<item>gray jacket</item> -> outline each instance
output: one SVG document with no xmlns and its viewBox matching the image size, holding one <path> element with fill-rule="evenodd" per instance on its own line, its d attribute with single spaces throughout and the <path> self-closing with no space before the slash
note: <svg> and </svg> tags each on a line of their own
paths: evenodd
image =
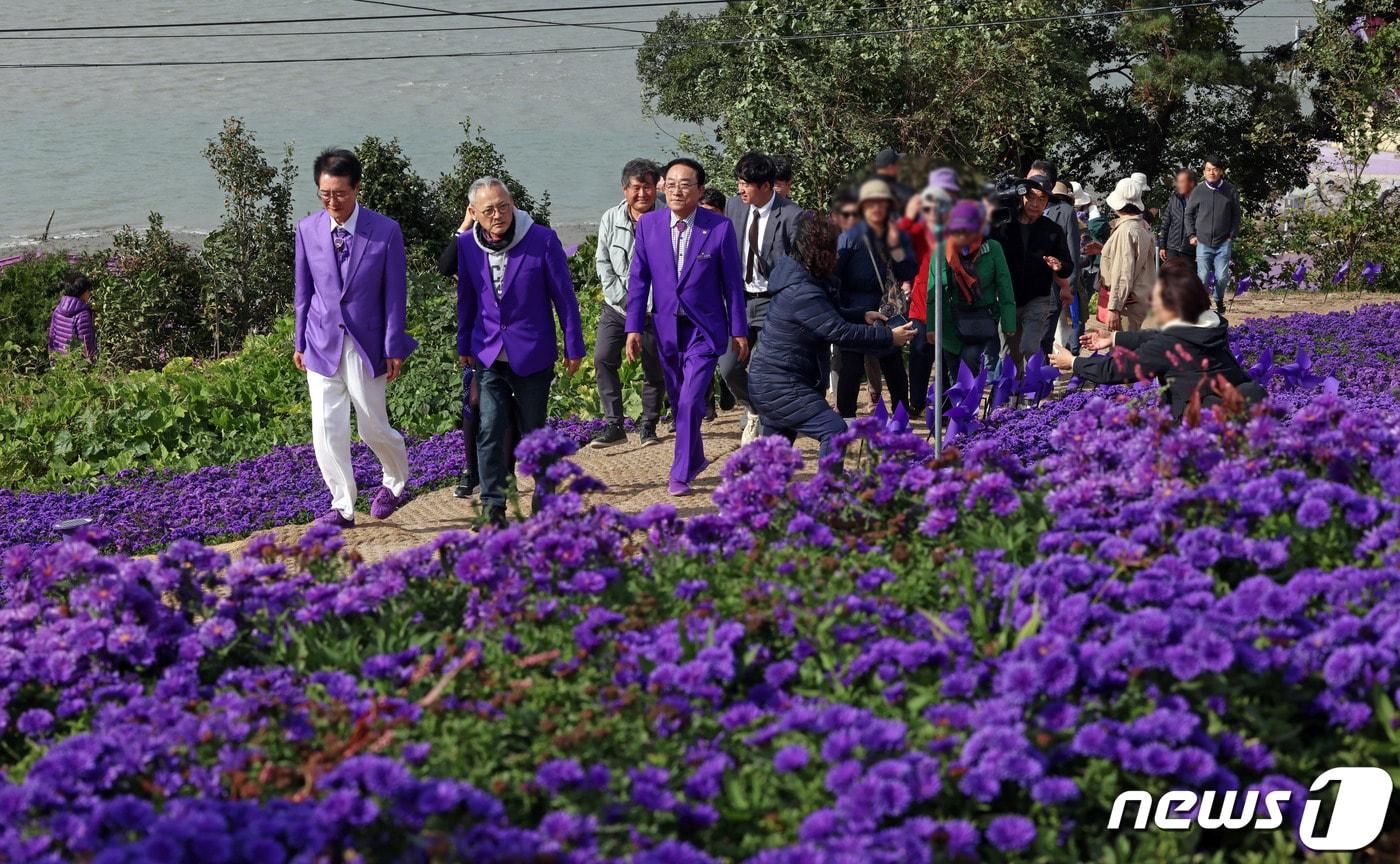
<svg viewBox="0 0 1400 864">
<path fill-rule="evenodd" d="M 1185 221 L 1187 238 L 1196 237 L 1198 242 L 1210 246 L 1216 246 L 1238 235 L 1241 217 L 1240 206 L 1236 189 L 1228 179 L 1222 178 L 1217 189 L 1211 189 L 1207 183 L 1201 182 L 1195 188 L 1186 206 Z"/>
<path fill-rule="evenodd" d="M 632 253 L 635 240 L 635 224 L 630 217 L 627 202 L 623 201 L 603 214 L 599 226 L 595 259 L 595 267 L 602 284 L 602 294 L 604 302 L 615 310 L 625 315 Z"/>
<path fill-rule="evenodd" d="M 1157 244 L 1159 249 L 1182 253 L 1190 253 L 1189 233 L 1186 227 L 1186 215 L 1187 199 L 1173 190 L 1162 213 L 1157 229 Z"/>
<path fill-rule="evenodd" d="M 774 272 L 777 262 L 789 255 L 795 246 L 799 217 L 805 212 L 790 199 L 775 193 L 766 232 L 758 254 L 757 265 L 760 272 L 766 275 Z M 739 242 L 742 266 L 742 251 L 744 247 L 750 208 L 739 196 L 735 195 L 726 200 L 725 215 L 730 219 Z M 771 295 L 748 295 L 747 311 L 750 327 L 762 328 Z"/>
<path fill-rule="evenodd" d="M 1071 272 L 1063 272 L 1059 274 L 1073 280 L 1082 267 L 1081 254 L 1081 234 L 1078 219 L 1072 204 L 1059 200 L 1051 202 L 1043 214 L 1059 225 L 1064 232 L 1071 257 Z"/>
</svg>

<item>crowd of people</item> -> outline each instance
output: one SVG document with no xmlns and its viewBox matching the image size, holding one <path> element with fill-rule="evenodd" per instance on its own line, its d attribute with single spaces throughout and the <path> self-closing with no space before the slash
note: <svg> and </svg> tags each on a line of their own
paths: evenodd
<svg viewBox="0 0 1400 864">
<path fill-rule="evenodd" d="M 757 152 L 744 154 L 732 170 L 738 193 L 727 197 L 710 187 L 706 168 L 694 159 L 630 160 L 621 170 L 621 199 L 600 217 L 595 263 L 602 300 L 592 356 L 605 424 L 591 446 L 606 447 L 628 441 L 621 364 L 641 363 L 643 404 L 634 429 L 642 447 L 660 443 L 669 405 L 674 452 L 667 488 L 683 496 L 706 466 L 702 427 L 726 397 L 744 410 L 743 442 L 762 435 L 811 436 L 826 455 L 857 410 L 860 393 L 916 416 L 924 412 L 939 351 L 947 387 L 962 365 L 976 373 L 1007 361 L 1022 367 L 1036 354 L 1092 383 L 1161 377 L 1178 415 L 1192 399 L 1218 403 L 1233 389 L 1247 399 L 1258 397 L 1229 351 L 1223 303 L 1233 241 L 1240 224 L 1240 203 L 1217 158 L 1204 160 L 1204 181 L 1183 167 L 1161 212 L 1145 207 L 1146 176 L 1121 178 L 1099 207 L 1083 185 L 1060 178 L 1053 162 L 1035 161 L 1023 176 L 968 197 L 952 168 L 933 170 L 922 190 L 905 185 L 901 154 L 888 149 L 875 156 L 870 176 L 837 195 L 826 215 L 805 210 L 790 200 L 791 164 Z M 353 526 L 356 489 L 350 457 L 350 413 L 384 471 L 370 514 L 383 519 L 406 502 L 407 460 L 402 437 L 388 421 L 384 391 L 417 345 L 405 329 L 406 257 L 398 224 L 358 204 L 362 166 L 349 150 L 326 150 L 312 170 L 323 208 L 296 225 L 294 363 L 308 378 L 315 455 L 333 502 L 323 521 Z M 516 442 L 544 423 L 558 359 L 570 375 L 583 364 L 588 349 L 564 249 L 556 233 L 517 207 L 502 180 L 484 176 L 471 184 L 465 218 L 440 255 L 439 270 L 457 281 L 457 351 L 462 367 L 467 470 L 456 491 L 465 498 L 479 492 L 484 518 L 503 521 Z M 50 350 L 61 353 L 77 338 L 90 356 L 97 352 L 85 279 L 68 281 L 50 330 Z M 935 302 L 942 307 L 943 332 L 934 333 Z"/>
</svg>

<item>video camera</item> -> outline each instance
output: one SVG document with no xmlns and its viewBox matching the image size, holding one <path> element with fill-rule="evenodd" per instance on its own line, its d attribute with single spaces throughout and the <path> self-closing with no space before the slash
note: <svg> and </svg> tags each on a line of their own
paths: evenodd
<svg viewBox="0 0 1400 864">
<path fill-rule="evenodd" d="M 1025 181 L 1009 171 L 998 176 L 985 190 L 985 194 L 992 202 L 990 221 L 993 228 L 1008 224 L 1015 218 L 1022 206 L 1022 198 L 1028 193 Z"/>
</svg>

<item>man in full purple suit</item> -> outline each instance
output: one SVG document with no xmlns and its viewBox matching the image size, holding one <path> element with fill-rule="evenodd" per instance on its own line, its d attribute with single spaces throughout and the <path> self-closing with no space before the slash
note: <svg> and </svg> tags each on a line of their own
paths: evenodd
<svg viewBox="0 0 1400 864">
<path fill-rule="evenodd" d="M 479 390 L 480 423 L 477 441 L 483 515 L 493 523 L 504 522 L 508 472 L 507 433 L 510 417 L 515 416 L 521 437 L 545 425 L 549 393 L 559 352 L 556 338 L 555 315 L 564 336 L 565 372 L 575 375 L 586 352 L 579 310 L 565 254 L 557 234 L 514 206 L 511 195 L 501 180 L 487 176 L 474 182 L 468 190 L 469 210 L 475 224 L 457 237 L 458 291 L 458 353 L 462 364 L 480 365 Z"/>
<path fill-rule="evenodd" d="M 746 361 L 748 352 L 745 290 L 737 240 L 730 219 L 699 207 L 707 177 L 703 165 L 682 157 L 667 164 L 663 172 L 667 209 L 645 214 L 637 221 L 627 303 L 627 355 L 633 362 L 640 356 L 649 300 L 655 305 L 654 323 L 668 394 L 676 416 L 676 449 L 668 487 L 672 495 L 688 495 L 694 478 L 707 466 L 700 429 L 716 364 L 733 343 L 740 363 Z"/>
<path fill-rule="evenodd" d="M 385 519 L 407 500 L 408 461 L 403 437 L 388 422 L 385 397 L 386 384 L 399 376 L 404 360 L 418 345 L 406 331 L 406 260 L 402 234 L 396 221 L 357 205 L 362 168 L 355 154 L 345 150 L 326 150 L 315 159 L 313 171 L 324 210 L 299 221 L 295 234 L 295 365 L 307 375 L 310 396 L 313 443 L 317 461 L 332 498 L 332 509 L 319 520 L 343 527 L 353 527 L 357 490 L 351 458 L 350 409 L 353 404 L 359 435 L 376 455 L 383 469 L 382 485 L 371 506 L 371 516 Z"/>
</svg>

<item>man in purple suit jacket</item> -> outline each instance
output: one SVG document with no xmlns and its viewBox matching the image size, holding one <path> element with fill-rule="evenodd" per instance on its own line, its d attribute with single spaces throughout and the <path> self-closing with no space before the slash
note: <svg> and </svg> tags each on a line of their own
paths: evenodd
<svg viewBox="0 0 1400 864">
<path fill-rule="evenodd" d="M 480 424 L 477 442 L 483 514 L 494 523 L 504 522 L 507 473 L 507 426 L 512 413 L 517 421 L 521 437 L 544 426 L 558 349 L 555 326 L 555 314 L 564 335 L 565 371 L 575 375 L 586 352 L 578 305 L 563 248 L 555 232 L 515 208 L 509 192 L 500 179 L 485 177 L 473 182 L 468 194 L 474 225 L 457 238 L 458 286 L 458 354 L 463 364 L 479 363 L 481 372 L 478 384 Z"/>
<path fill-rule="evenodd" d="M 371 516 L 384 519 L 407 500 L 408 461 L 403 437 L 389 424 L 385 399 L 386 384 L 399 376 L 405 358 L 416 348 L 416 342 L 406 331 L 406 259 L 401 231 L 396 221 L 357 205 L 362 166 L 352 152 L 329 149 L 316 158 L 313 171 L 324 210 L 300 220 L 295 233 L 295 365 L 307 375 L 310 394 L 313 443 L 317 461 L 332 497 L 332 509 L 321 520 L 343 527 L 353 526 L 357 492 L 350 449 L 350 406 L 354 406 L 359 435 L 377 456 L 383 470 L 382 486 L 371 505 Z"/>
<path fill-rule="evenodd" d="M 707 465 L 699 430 L 716 364 L 733 343 L 740 363 L 748 359 L 745 290 L 737 240 L 730 219 L 699 207 L 706 179 L 704 167 L 692 159 L 675 159 L 663 169 L 668 210 L 644 214 L 637 222 L 629 285 L 627 321 L 627 355 L 634 362 L 640 355 L 649 299 L 655 304 L 654 322 L 668 394 L 676 414 L 676 449 L 668 487 L 672 495 L 689 495 L 691 482 Z"/>
</svg>

